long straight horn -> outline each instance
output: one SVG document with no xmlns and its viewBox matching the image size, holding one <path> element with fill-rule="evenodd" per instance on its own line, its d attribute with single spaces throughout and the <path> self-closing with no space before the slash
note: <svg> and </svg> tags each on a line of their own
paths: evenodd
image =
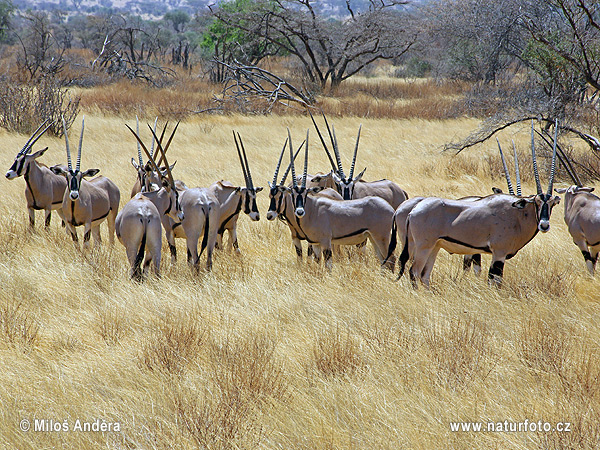
<svg viewBox="0 0 600 450">
<path fill-rule="evenodd" d="M 557 145 L 557 137 L 559 125 L 557 118 L 555 121 L 555 129 L 553 145 L 553 153 L 552 157 L 550 175 L 549 184 L 548 188 L 547 195 L 552 195 L 553 187 L 553 183 L 555 175 L 556 169 Z"/>
<path fill-rule="evenodd" d="M 293 149 L 290 131 L 288 127 L 287 132 L 288 130 L 288 139 L 290 155 L 290 164 L 292 176 L 292 183 L 294 188 L 298 187 L 297 186 L 297 183 L 295 171 L 294 160 L 295 158 L 293 153 Z"/>
<path fill-rule="evenodd" d="M 80 170 L 81 159 L 82 147 L 84 131 L 84 124 L 85 116 L 83 116 L 82 120 L 82 124 L 80 137 L 78 150 L 78 154 L 76 167 L 76 171 Z"/>
<path fill-rule="evenodd" d="M 517 152 L 515 144 L 513 139 L 512 143 L 514 156 L 515 169 L 516 173 L 516 195 L 520 197 L 522 196 L 521 182 L 520 175 L 519 167 L 518 158 Z"/>
<path fill-rule="evenodd" d="M 63 116 L 62 118 L 61 116 L 63 128 L 63 132 L 65 139 L 66 148 L 67 158 L 68 167 L 69 171 L 72 171 L 72 164 L 70 150 L 67 131 L 66 124 Z"/>
<path fill-rule="evenodd" d="M 362 124 L 359 127 L 356 143 L 355 147 L 351 166 L 350 170 L 349 179 L 352 180 L 354 171 L 357 154 L 359 143 Z"/>
<path fill-rule="evenodd" d="M 332 168 L 335 173 L 337 169 L 330 152 L 320 131 L 313 116 L 309 111 L 310 116 L 322 144 L 326 153 Z"/>
<path fill-rule="evenodd" d="M 284 185 L 291 168 L 291 162 L 290 162 L 283 175 L 281 181 L 279 185 L 282 186 Z M 303 141 L 300 145 L 296 151 L 293 156 L 293 160 L 295 161 L 300 151 L 304 145 L 305 141 Z"/>
<path fill-rule="evenodd" d="M 534 126 L 534 122 L 532 119 L 531 126 L 531 147 L 532 153 L 533 167 L 534 175 L 536 183 L 537 194 L 542 194 L 542 189 L 540 181 L 539 176 L 535 151 Z"/>
<path fill-rule="evenodd" d="M 37 137 L 35 137 L 36 135 L 46 124 L 49 120 L 50 119 L 46 119 L 34 132 L 31 136 L 27 141 L 20 152 L 19 151 L 19 155 L 25 153 L 45 132 L 54 122 L 53 122 L 40 133 Z"/>
<path fill-rule="evenodd" d="M 338 173 L 342 180 L 345 180 L 346 178 L 343 171 L 341 159 L 336 136 L 334 127 L 332 125 L 332 129 L 333 137 L 332 136 L 334 149 L 338 167 Z"/>
<path fill-rule="evenodd" d="M 163 148 L 161 142 L 162 142 L 162 138 L 159 140 L 156 135 L 155 131 L 151 128 L 148 123 L 148 128 L 149 128 L 158 145 L 158 148 L 161 154 L 161 161 L 165 160 L 164 161 L 166 165 L 167 176 L 172 188 L 175 189 L 175 184 L 166 156 L 166 152 Z M 161 174 L 160 169 L 160 165 L 155 162 L 154 155 L 149 155 L 153 165 L 155 169 L 159 175 Z M 145 152 L 148 153 L 144 145 Z M 135 137 L 139 140 L 138 136 Z"/>
<path fill-rule="evenodd" d="M 509 173 L 504 154 L 501 148 L 500 142 L 499 141 L 497 137 L 497 139 L 498 146 L 500 153 L 502 162 L 505 176 L 507 182 L 509 193 L 509 194 L 514 195 L 514 191 Z"/>
<path fill-rule="evenodd" d="M 153 158 L 150 154 L 144 143 L 143 143 L 138 134 L 127 124 L 124 125 L 130 130 L 137 140 L 148 157 L 151 164 L 158 173 L 160 173 L 160 172 Z"/>
<path fill-rule="evenodd" d="M 164 155 L 166 155 L 167 151 L 169 148 L 180 123 L 180 121 L 178 121 L 171 134 L 166 144 L 163 148 Z M 160 166 L 160 165 L 163 161 L 162 155 L 160 159 L 159 157 L 158 165 Z M 160 139 L 160 144 L 162 144 L 162 142 L 164 135 L 164 131 Z"/>
<path fill-rule="evenodd" d="M 153 130 L 153 135 L 151 145 L 150 153 L 153 157 L 154 154 L 155 144 L 155 137 L 157 124 L 158 118 L 157 116 L 155 119 Z M 137 116 L 136 117 L 137 119 Z M 139 135 L 139 132 L 138 133 Z"/>
<path fill-rule="evenodd" d="M 304 189 L 306 186 L 307 177 L 308 159 L 309 131 L 307 128 L 307 135 L 305 143 L 305 155 L 304 170 L 302 178 L 302 188 Z"/>
<path fill-rule="evenodd" d="M 248 187 L 252 189 L 254 188 L 253 182 L 251 174 L 251 169 L 250 169 L 244 145 L 241 137 L 239 133 L 237 133 L 238 137 L 241 147 L 247 174 L 248 175 L 249 185 Z"/>
<path fill-rule="evenodd" d="M 137 142 L 137 146 L 138 158 L 140 167 L 143 167 L 144 163 L 143 162 L 142 152 L 141 147 L 139 142 Z M 136 116 L 136 134 L 139 135 L 139 119 L 137 115 Z M 154 146 L 154 141 L 153 144 Z"/>
<path fill-rule="evenodd" d="M 249 180 L 248 176 L 244 162 L 238 141 L 236 135 L 235 131 L 233 131 L 234 140 L 242 169 L 246 186 L 248 189 L 250 186 Z"/>
<path fill-rule="evenodd" d="M 288 141 L 287 137 L 281 152 L 279 158 L 275 171 L 273 179 L 272 185 L 275 186 L 277 182 L 277 179 L 282 161 L 287 145 Z"/>
</svg>

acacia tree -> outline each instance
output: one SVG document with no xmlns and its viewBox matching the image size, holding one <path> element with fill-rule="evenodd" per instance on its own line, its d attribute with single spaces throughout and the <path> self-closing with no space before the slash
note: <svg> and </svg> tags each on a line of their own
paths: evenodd
<svg viewBox="0 0 600 450">
<path fill-rule="evenodd" d="M 306 76 L 310 82 L 324 88 L 329 82 L 332 89 L 376 60 L 397 58 L 408 50 L 416 40 L 416 32 L 409 29 L 403 13 L 397 7 L 407 4 L 407 0 L 370 0 L 366 9 L 354 11 L 351 0 L 347 0 L 347 17 L 336 19 L 322 15 L 316 7 L 317 2 L 313 0 L 253 0 L 253 7 L 245 11 L 233 10 L 222 7 L 212 10 L 213 14 L 220 22 L 233 29 L 239 30 L 248 35 L 259 37 L 279 48 L 283 52 L 294 56 L 299 60 Z"/>
</svg>

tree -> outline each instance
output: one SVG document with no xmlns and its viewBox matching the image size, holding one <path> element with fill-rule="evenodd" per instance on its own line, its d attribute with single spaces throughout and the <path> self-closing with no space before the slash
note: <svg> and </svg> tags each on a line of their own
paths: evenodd
<svg viewBox="0 0 600 450">
<path fill-rule="evenodd" d="M 333 90 L 343 81 L 354 75 L 371 63 L 377 60 L 395 58 L 405 53 L 415 43 L 416 33 L 408 30 L 404 15 L 396 7 L 407 4 L 406 0 L 370 0 L 368 8 L 360 11 L 353 9 L 351 0 L 347 0 L 347 18 L 333 19 L 320 14 L 315 7 L 317 2 L 309 0 L 248 0 L 252 7 L 241 11 L 231 8 L 222 7 L 212 10 L 214 15 L 222 24 L 230 29 L 237 30 L 247 35 L 259 37 L 299 60 L 309 81 L 323 89 L 329 82 Z"/>
<path fill-rule="evenodd" d="M 15 9 L 13 4 L 11 0 L 0 0 L 0 42 L 4 42 L 7 37 L 7 33 L 10 28 L 11 19 L 13 15 Z"/>
</svg>

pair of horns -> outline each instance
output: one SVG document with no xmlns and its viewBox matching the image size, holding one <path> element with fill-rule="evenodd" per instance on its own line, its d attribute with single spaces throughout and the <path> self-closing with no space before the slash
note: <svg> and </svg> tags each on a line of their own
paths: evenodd
<svg viewBox="0 0 600 450">
<path fill-rule="evenodd" d="M 246 186 L 249 189 L 253 189 L 254 187 L 249 165 L 244 145 L 240 135 L 234 131 L 233 132 L 234 139 L 239 159 L 241 164 Z M 237 143 L 239 138 L 239 144 Z M 241 152 L 240 149 L 240 144 L 241 146 Z"/>
<path fill-rule="evenodd" d="M 276 169 L 274 175 L 272 185 L 277 185 L 277 179 L 282 161 L 289 141 L 290 143 L 290 138 L 288 137 L 285 142 L 279 157 Z M 279 184 L 281 186 L 283 186 L 291 169 L 291 161 L 287 167 L 285 171 Z M 304 145 L 306 141 L 303 141 L 300 145 L 296 151 L 293 156 L 294 162 L 301 149 Z"/>
<path fill-rule="evenodd" d="M 51 122 L 47 118 L 34 132 L 17 155 L 18 156 L 28 153 L 33 145 L 38 141 L 41 137 L 50 127 L 54 125 L 55 121 Z M 42 129 L 49 121 L 50 123 L 42 130 Z"/>
<path fill-rule="evenodd" d="M 65 138 L 66 149 L 68 166 L 69 171 L 73 171 L 68 137 L 66 124 L 63 116 L 60 118 L 62 119 L 63 131 Z M 79 142 L 78 153 L 75 172 L 80 170 L 81 156 L 83 139 L 84 131 L 84 126 L 85 116 L 83 116 L 82 121 L 81 132 Z"/>
<path fill-rule="evenodd" d="M 288 129 L 288 140 L 290 156 L 290 164 L 292 175 L 292 179 L 293 187 L 297 188 L 298 185 L 295 173 L 295 168 L 294 161 L 296 156 L 300 149 L 299 147 L 297 154 L 294 155 L 292 143 L 291 136 L 289 128 Z M 306 139 L 303 143 L 305 148 L 305 155 L 304 168 L 302 178 L 302 182 L 301 186 L 303 190 L 306 186 L 307 177 L 308 159 L 308 148 L 309 134 L 309 130 L 307 130 L 307 135 Z"/>
<path fill-rule="evenodd" d="M 557 118 L 554 125 L 555 131 L 554 129 L 553 150 L 553 156 L 552 156 L 550 173 L 548 190 L 546 195 L 551 195 L 553 190 L 553 183 L 555 175 L 556 168 L 557 146 L 558 120 Z M 543 194 L 538 171 L 536 155 L 535 151 L 534 126 L 534 122 L 532 119 L 531 126 L 531 147 L 532 151 L 533 167 L 536 184 L 537 194 L 539 195 Z"/>
<path fill-rule="evenodd" d="M 163 160 L 166 166 L 167 178 L 172 188 L 175 189 L 175 184 L 168 161 L 166 156 L 166 152 L 178 127 L 179 123 L 178 121 L 173 130 L 165 148 L 162 145 L 162 141 L 166 128 L 166 124 L 160 139 L 158 138 L 155 132 L 148 123 L 148 127 L 153 135 L 153 142 L 156 141 L 159 150 L 161 154 L 158 164 L 155 160 L 153 154 L 151 154 L 139 136 L 127 123 L 126 126 L 132 133 L 135 136 L 138 143 L 144 151 L 149 159 L 150 162 L 156 172 L 160 175 L 161 173 L 159 167 Z"/>
<path fill-rule="evenodd" d="M 327 129 L 334 152 L 336 158 L 337 166 L 334 163 L 328 148 L 312 114 L 309 110 L 310 117 L 313 123 L 330 162 L 333 170 L 338 173 L 338 174 L 343 181 L 347 181 L 344 173 L 334 127 L 330 127 L 325 115 L 322 111 L 323 118 L 326 125 Z M 355 147 L 348 180 L 352 180 L 353 178 L 359 143 L 362 126 L 360 124 Z"/>
<path fill-rule="evenodd" d="M 513 187 L 508 169 L 504 154 L 501 147 L 499 140 L 497 139 L 498 146 L 500 153 L 504 171 L 505 177 L 506 178 L 509 192 L 510 195 L 515 195 Z M 522 194 L 521 187 L 521 183 L 518 159 L 517 154 L 516 147 L 514 141 L 512 141 L 514 155 L 516 178 L 516 195 L 520 197 Z"/>
<path fill-rule="evenodd" d="M 141 147 L 139 141 L 137 144 L 138 158 L 140 167 L 143 167 L 144 163 L 143 164 L 142 152 Z M 150 155 L 153 156 L 154 154 L 155 140 L 153 135 L 150 152 Z M 139 137 L 139 120 L 137 114 L 136 116 L 136 132 Z M 154 133 L 156 133 L 156 130 L 158 118 L 157 116 L 154 123 L 153 131 L 154 129 Z M 166 124 L 162 134 L 164 137 L 164 133 L 166 129 Z"/>
<path fill-rule="evenodd" d="M 556 145 L 558 154 L 557 155 L 558 158 L 563 165 L 565 169 L 576 186 L 582 187 L 583 185 L 568 157 L 557 142 Z M 547 137 L 543 134 L 536 130 L 534 131 L 546 142 L 548 146 L 552 146 L 552 144 Z"/>
</svg>

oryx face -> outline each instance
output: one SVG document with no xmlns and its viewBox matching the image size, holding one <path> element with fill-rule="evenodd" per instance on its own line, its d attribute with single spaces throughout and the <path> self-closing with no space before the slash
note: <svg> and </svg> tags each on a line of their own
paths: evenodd
<svg viewBox="0 0 600 450">
<path fill-rule="evenodd" d="M 52 166 L 51 171 L 58 175 L 62 175 L 66 178 L 67 182 L 67 188 L 69 191 L 69 196 L 71 200 L 75 201 L 79 198 L 79 194 L 83 178 L 88 177 L 94 176 L 99 173 L 100 169 L 89 169 L 83 172 L 77 169 L 65 169 L 59 166 Z"/>
<path fill-rule="evenodd" d="M 560 203 L 560 197 L 547 194 L 537 194 L 537 195 L 521 199 L 513 203 L 513 206 L 519 209 L 525 208 L 527 204 L 532 203 L 534 204 L 536 213 L 536 218 L 538 225 L 538 230 L 544 233 L 549 231 L 550 227 L 550 223 L 549 222 L 552 209 L 554 206 Z"/>
<path fill-rule="evenodd" d="M 244 213 L 248 215 L 252 221 L 256 221 L 260 220 L 260 214 L 257 207 L 256 198 L 257 193 L 264 189 L 260 187 L 255 188 L 253 187 L 251 188 L 241 188 L 240 191 L 243 201 L 243 209 Z"/>
<path fill-rule="evenodd" d="M 366 170 L 366 167 L 359 175 L 353 178 L 345 179 L 336 174 L 331 173 L 336 187 L 338 191 L 342 196 L 344 200 L 350 200 L 354 198 L 354 190 L 356 182 L 360 180 Z"/>
<path fill-rule="evenodd" d="M 11 180 L 17 177 L 22 176 L 28 172 L 28 168 L 29 164 L 33 163 L 35 159 L 42 155 L 49 148 L 47 147 L 33 154 L 28 154 L 32 151 L 29 149 L 24 153 L 17 155 L 13 163 L 5 175 L 7 179 Z"/>
<path fill-rule="evenodd" d="M 270 203 L 269 208 L 267 214 L 267 220 L 272 221 L 281 214 L 283 214 L 284 203 L 284 199 L 286 188 L 282 186 L 275 185 L 269 182 L 270 191 L 269 192 Z"/>
<path fill-rule="evenodd" d="M 292 199 L 295 209 L 295 214 L 298 218 L 302 218 L 306 212 L 305 210 L 306 198 L 309 193 L 316 194 L 324 189 L 321 187 L 306 188 L 301 186 L 296 186 L 291 188 Z"/>
</svg>

